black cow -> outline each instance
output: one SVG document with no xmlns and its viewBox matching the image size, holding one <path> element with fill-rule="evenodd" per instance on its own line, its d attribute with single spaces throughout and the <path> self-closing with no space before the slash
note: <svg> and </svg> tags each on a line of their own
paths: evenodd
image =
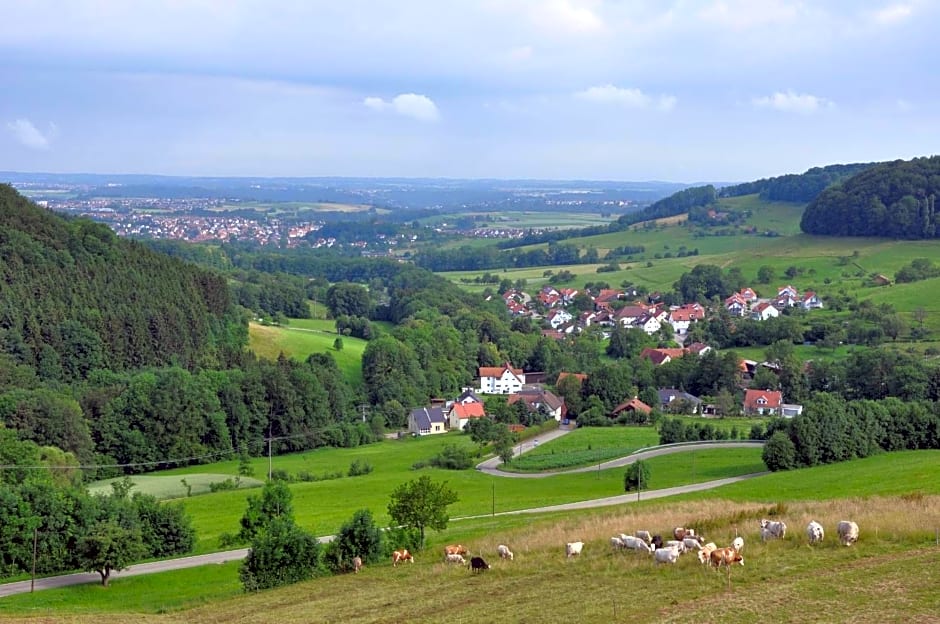
<svg viewBox="0 0 940 624">
<path fill-rule="evenodd" d="M 488 565 L 483 558 L 478 556 L 471 557 L 470 563 L 471 571 L 476 572 L 485 570 L 490 569 L 489 563 Z"/>
<path fill-rule="evenodd" d="M 651 542 L 654 549 L 662 548 L 663 544 L 663 540 L 661 535 L 653 535 Z"/>
</svg>

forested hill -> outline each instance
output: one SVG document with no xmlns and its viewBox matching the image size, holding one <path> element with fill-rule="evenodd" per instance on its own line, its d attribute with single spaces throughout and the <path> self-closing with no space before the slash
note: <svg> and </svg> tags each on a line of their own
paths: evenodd
<svg viewBox="0 0 940 624">
<path fill-rule="evenodd" d="M 93 369 L 129 370 L 147 366 L 175 364 L 190 368 L 200 365 L 221 364 L 243 344 L 225 280 L 193 265 L 157 253 L 135 242 L 119 239 L 107 226 L 83 219 L 68 219 L 36 206 L 7 185 L 0 185 L 0 351 L 39 371 L 43 378 L 69 382 L 82 379 Z"/>
<path fill-rule="evenodd" d="M 715 202 L 717 198 L 717 193 L 715 187 L 711 185 L 692 187 L 677 192 L 670 196 L 660 200 L 641 211 L 622 215 L 617 222 L 621 229 L 636 223 L 688 213 L 691 209 L 708 205 Z"/>
<path fill-rule="evenodd" d="M 733 197 L 758 193 L 762 199 L 774 201 L 809 202 L 813 200 L 825 189 L 872 167 L 878 163 L 856 163 L 854 164 L 839 164 L 812 168 L 801 174 L 790 174 L 768 178 L 721 188 L 718 194 L 722 197 Z"/>
<path fill-rule="evenodd" d="M 801 222 L 801 228 L 805 233 L 840 236 L 873 236 L 911 239 L 936 238 L 940 233 L 936 211 L 936 198 L 940 191 L 940 155 L 880 164 L 858 174 L 839 185 L 828 188 L 806 207 Z"/>
</svg>

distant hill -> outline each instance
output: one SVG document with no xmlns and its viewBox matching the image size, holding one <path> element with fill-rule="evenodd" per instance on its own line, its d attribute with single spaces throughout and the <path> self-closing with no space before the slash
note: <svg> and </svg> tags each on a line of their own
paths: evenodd
<svg viewBox="0 0 940 624">
<path fill-rule="evenodd" d="M 177 364 L 188 368 L 222 362 L 242 346 L 237 322 L 225 279 L 203 269 L 157 253 L 133 241 L 119 239 L 107 226 L 84 219 L 66 218 L 36 206 L 7 185 L 0 185 L 0 354 L 9 354 L 18 362 L 39 370 L 44 378 L 72 381 L 82 379 L 94 369 L 130 370 L 148 366 Z"/>
<path fill-rule="evenodd" d="M 917 239 L 936 238 L 940 233 L 935 207 L 936 198 L 940 191 L 940 155 L 904 161 L 900 160 L 876 165 L 848 179 L 841 184 L 826 189 L 808 205 L 802 217 L 801 228 L 805 233 L 838 236 L 866 236 Z"/>
<path fill-rule="evenodd" d="M 815 199 L 825 188 L 849 178 L 876 165 L 878 163 L 856 163 L 854 164 L 839 164 L 812 168 L 801 174 L 788 174 L 724 187 L 719 190 L 719 197 L 733 197 L 758 193 L 761 199 L 774 201 L 809 202 Z"/>
</svg>

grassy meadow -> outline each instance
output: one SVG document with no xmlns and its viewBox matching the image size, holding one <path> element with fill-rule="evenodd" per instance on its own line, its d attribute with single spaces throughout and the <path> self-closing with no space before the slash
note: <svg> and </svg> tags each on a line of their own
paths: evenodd
<svg viewBox="0 0 940 624">
<path fill-rule="evenodd" d="M 698 622 L 732 618 L 737 622 L 936 622 L 936 573 L 940 560 L 935 531 L 940 530 L 940 451 L 918 451 L 879 455 L 868 459 L 764 476 L 702 493 L 575 512 L 484 518 L 452 522 L 445 533 L 431 533 L 428 550 L 418 553 L 415 564 L 394 568 L 387 563 L 367 567 L 361 574 L 321 578 L 276 590 L 246 595 L 237 586 L 237 563 L 112 581 L 110 589 L 87 585 L 8 597 L 0 602 L 0 619 L 7 621 L 112 622 L 208 623 L 229 622 L 491 622 L 495 613 L 511 621 L 548 623 L 632 621 L 639 622 Z M 612 551 L 608 536 L 644 529 L 667 535 L 674 526 L 689 526 L 723 547 L 737 534 L 745 538 L 745 566 L 717 571 L 703 567 L 692 555 L 685 555 L 674 565 L 656 565 L 649 555 Z M 446 565 L 437 554 L 443 544 L 458 542 L 487 558 L 493 569 L 474 576 L 463 567 Z M 756 523 L 762 516 L 783 519 L 789 528 L 785 539 L 761 544 Z M 838 545 L 834 526 L 842 519 L 854 519 L 860 526 L 860 542 L 849 548 Z M 809 547 L 802 529 L 811 518 L 822 523 L 828 534 L 821 545 Z M 564 543 L 584 541 L 583 555 L 566 561 Z M 498 543 L 509 544 L 516 555 L 512 562 L 498 560 L 494 553 Z M 646 600 L 638 602 L 629 587 L 641 587 Z M 416 587 L 441 589 L 415 592 Z"/>
<path fill-rule="evenodd" d="M 353 460 L 367 461 L 374 469 L 371 474 L 291 484 L 298 524 L 320 535 L 333 534 L 357 509 L 370 508 L 379 523 L 388 524 L 387 508 L 389 493 L 401 483 L 427 473 L 435 480 L 446 481 L 459 493 L 459 501 L 450 508 L 451 517 L 472 516 L 567 503 L 622 494 L 624 469 L 618 468 L 579 474 L 563 474 L 541 479 L 522 479 L 490 476 L 475 470 L 454 471 L 432 468 L 412 470 L 413 463 L 435 456 L 445 444 L 455 444 L 471 449 L 477 448 L 467 436 L 458 433 L 380 442 L 352 449 L 323 448 L 308 452 L 272 457 L 272 467 L 294 475 L 304 472 L 316 475 L 339 471 L 345 475 Z M 759 449 L 695 450 L 693 456 L 680 453 L 651 459 L 651 488 L 662 488 L 763 471 Z M 238 489 L 178 498 L 192 518 L 197 534 L 197 554 L 220 550 L 219 537 L 226 533 L 236 534 L 249 495 L 257 495 L 257 490 Z M 233 477 L 239 473 L 237 459 L 213 464 L 175 469 L 133 478 L 142 482 L 141 489 L 172 492 L 174 498 L 182 490 L 181 479 L 207 474 Z M 597 430 L 597 445 L 605 435 L 611 438 L 609 444 L 623 448 L 622 436 L 637 436 L 629 430 L 656 433 L 651 429 L 614 427 Z M 253 463 L 254 478 L 265 479 L 268 469 L 268 458 L 254 458 Z"/>
<path fill-rule="evenodd" d="M 262 358 L 275 359 L 282 353 L 289 358 L 302 361 L 314 353 L 330 353 L 347 380 L 356 385 L 361 385 L 362 379 L 361 360 L 367 341 L 349 336 L 342 336 L 343 348 L 338 351 L 334 348 L 334 343 L 338 335 L 335 330 L 335 322 L 331 320 L 317 319 L 291 319 L 287 325 L 275 326 L 249 323 L 249 348 Z"/>
</svg>

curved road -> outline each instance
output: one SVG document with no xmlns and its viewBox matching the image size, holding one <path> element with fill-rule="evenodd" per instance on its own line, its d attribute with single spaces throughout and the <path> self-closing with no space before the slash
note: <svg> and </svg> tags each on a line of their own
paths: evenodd
<svg viewBox="0 0 940 624">
<path fill-rule="evenodd" d="M 499 516 L 507 515 L 530 514 L 584 509 L 624 504 L 710 489 L 767 474 L 763 472 L 694 484 L 555 505 L 495 513 Z M 175 570 L 211 564 L 217 564 L 244 559 L 247 555 L 248 548 L 239 549 L 133 565 L 122 571 L 112 572 L 111 579 Z M 51 589 L 79 584 L 100 583 L 100 576 L 96 573 L 78 573 L 35 579 L 35 590 Z M 627 465 L 639 459 L 688 450 L 688 445 L 650 449 L 601 464 L 601 469 Z M 501 472 L 494 467 L 500 463 L 497 457 L 496 462 L 490 465 L 491 459 L 476 466 L 483 472 L 504 477 L 535 478 L 564 474 L 597 470 L 595 466 L 551 473 L 526 474 Z M 0 585 L 0 597 L 30 592 L 32 582 L 28 580 Z M 715 442 L 697 445 L 692 448 L 738 448 L 760 446 L 761 442 Z M 540 437 L 542 442 L 567 434 L 569 430 L 556 430 Z M 517 454 L 538 446 L 534 440 L 525 442 L 515 447 Z M 454 521 L 477 518 L 492 517 L 492 513 L 453 518 Z M 321 542 L 331 541 L 333 536 L 319 537 Z"/>
</svg>

